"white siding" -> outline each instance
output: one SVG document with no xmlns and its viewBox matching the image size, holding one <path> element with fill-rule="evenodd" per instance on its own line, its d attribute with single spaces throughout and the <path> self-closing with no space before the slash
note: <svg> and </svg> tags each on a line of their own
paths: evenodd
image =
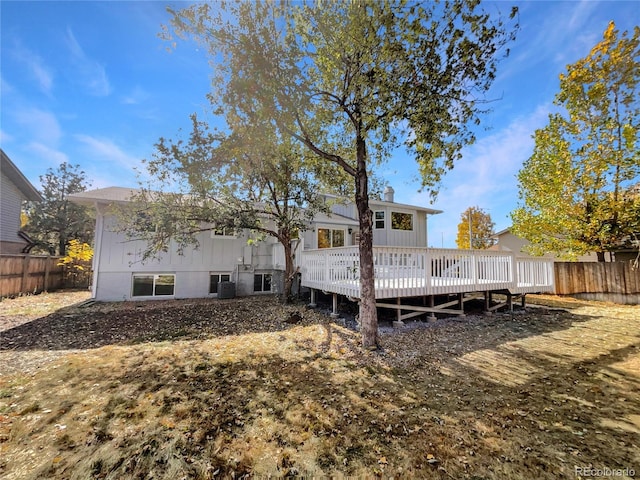
<svg viewBox="0 0 640 480">
<path fill-rule="evenodd" d="M 167 273 L 176 274 L 174 298 L 196 298 L 209 296 L 209 272 L 229 272 L 237 285 L 238 295 L 252 294 L 253 284 L 253 272 L 258 269 L 267 271 L 273 269 L 272 251 L 274 240 L 270 238 L 253 246 L 247 246 L 247 230 L 240 238 L 213 238 L 209 232 L 204 232 L 199 235 L 199 247 L 187 247 L 181 256 L 174 245 L 158 259 L 152 259 L 142 262 L 143 243 L 139 241 L 127 241 L 123 235 L 114 231 L 115 217 L 99 215 L 96 234 L 96 268 L 98 273 L 93 296 L 99 300 L 132 300 L 132 278 L 134 273 Z M 240 257 L 243 261 L 237 262 Z M 104 222 L 104 228 L 100 228 Z"/>
<path fill-rule="evenodd" d="M 331 210 L 333 213 L 344 216 L 344 217 L 356 219 L 357 217 L 357 210 L 355 204 L 351 203 L 345 204 L 337 203 L 331 206 Z"/>
<path fill-rule="evenodd" d="M 424 212 L 402 208 L 396 208 L 392 205 L 388 205 L 382 206 L 378 205 L 372 209 L 374 212 L 382 210 L 385 214 L 385 229 L 373 229 L 373 244 L 379 246 L 416 247 L 427 247 L 427 234 L 426 215 Z M 391 218 L 392 212 L 407 213 L 413 215 L 413 230 L 409 231 L 399 230 L 392 229 Z"/>
<path fill-rule="evenodd" d="M 0 187 L 0 241 L 7 242 L 16 242 L 25 245 L 25 242 L 16 234 L 20 228 L 20 214 L 23 197 L 20 191 L 6 175 L 2 172 Z"/>
</svg>

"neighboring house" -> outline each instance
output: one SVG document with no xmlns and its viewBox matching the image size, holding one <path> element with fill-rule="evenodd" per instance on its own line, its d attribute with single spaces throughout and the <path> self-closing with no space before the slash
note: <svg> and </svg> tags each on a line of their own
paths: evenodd
<svg viewBox="0 0 640 480">
<path fill-rule="evenodd" d="M 124 235 L 116 232 L 116 219 L 113 208 L 115 204 L 127 202 L 135 191 L 128 188 L 111 187 L 69 195 L 73 202 L 96 207 L 96 223 L 94 248 L 92 296 L 99 300 L 126 300 L 168 298 L 193 298 L 217 296 L 219 282 L 233 281 L 236 285 L 236 294 L 240 296 L 276 292 L 280 291 L 284 266 L 283 247 L 272 237 L 248 246 L 249 230 L 237 233 L 221 230 L 204 232 L 199 235 L 199 246 L 180 255 L 172 248 L 157 260 L 142 261 L 143 244 L 139 241 L 127 241 Z M 427 216 L 441 211 L 421 207 L 394 203 L 392 188 L 386 188 L 384 201 L 370 200 L 370 206 L 374 213 L 374 245 L 388 245 L 412 247 L 427 247 Z M 296 251 L 356 245 L 358 237 L 358 223 L 355 204 L 326 194 L 325 200 L 331 203 L 332 215 L 318 214 L 297 242 Z"/>
<path fill-rule="evenodd" d="M 497 239 L 497 243 L 489 249 L 491 250 L 500 251 L 513 252 L 519 256 L 531 256 L 525 252 L 524 246 L 525 247 L 531 243 L 529 241 L 512 233 L 510 227 L 494 234 L 493 238 Z M 597 256 L 594 252 L 589 254 L 578 257 L 577 261 L 584 262 L 597 262 Z M 557 261 L 564 261 L 551 254 L 545 254 L 544 258 L 552 258 Z"/>
<path fill-rule="evenodd" d="M 40 194 L 21 172 L 1 148 L 0 151 L 0 171 L 1 175 L 0 194 L 0 254 L 12 254 L 27 253 L 34 245 L 32 241 L 21 229 L 21 221 L 20 217 L 23 201 L 43 201 Z"/>
</svg>

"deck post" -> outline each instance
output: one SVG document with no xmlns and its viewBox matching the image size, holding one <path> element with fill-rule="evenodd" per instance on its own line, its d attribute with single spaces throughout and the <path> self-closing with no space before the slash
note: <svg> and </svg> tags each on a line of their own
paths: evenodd
<svg viewBox="0 0 640 480">
<path fill-rule="evenodd" d="M 397 296 L 397 302 L 396 302 L 398 306 L 397 311 L 397 317 L 396 321 L 393 322 L 393 327 L 396 328 L 400 328 L 405 325 L 403 321 L 402 320 L 402 312 L 400 307 L 401 305 L 401 298 Z"/>
<path fill-rule="evenodd" d="M 332 298 L 332 313 L 330 314 L 331 318 L 338 318 L 339 316 L 338 311 L 337 313 L 338 299 L 338 295 L 337 293 L 333 293 Z"/>
<path fill-rule="evenodd" d="M 490 291 L 484 291 L 484 314 L 490 316 L 493 314 L 491 310 L 492 298 L 492 292 Z"/>
<path fill-rule="evenodd" d="M 429 298 L 429 306 L 430 308 L 434 308 L 435 306 L 435 299 L 434 295 L 430 295 Z M 437 317 L 435 316 L 435 312 L 431 311 L 433 312 L 430 312 L 430 317 L 429 315 L 428 320 L 433 321 L 437 320 Z"/>
<path fill-rule="evenodd" d="M 521 304 L 523 311 L 526 307 L 526 294 L 523 293 L 521 296 Z"/>
<path fill-rule="evenodd" d="M 310 290 L 310 302 L 309 307 L 314 308 L 318 307 L 317 306 L 316 301 L 316 289 L 312 288 Z"/>
<path fill-rule="evenodd" d="M 507 305 L 509 309 L 510 312 L 513 313 L 513 307 L 512 294 L 509 292 L 507 292 Z"/>
<path fill-rule="evenodd" d="M 458 296 L 458 301 L 461 313 L 462 312 L 459 317 L 464 317 L 466 316 L 464 312 L 464 293 L 459 293 Z"/>
</svg>

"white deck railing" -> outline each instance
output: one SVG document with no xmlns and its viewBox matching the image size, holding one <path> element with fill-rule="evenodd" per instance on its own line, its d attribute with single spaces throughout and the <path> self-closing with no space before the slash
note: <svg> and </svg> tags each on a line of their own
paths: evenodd
<svg viewBox="0 0 640 480">
<path fill-rule="evenodd" d="M 548 259 L 520 258 L 510 253 L 481 250 L 469 250 L 399 247 L 373 247 L 376 298 L 387 298 L 497 290 L 508 290 L 514 293 L 529 293 L 553 290 L 553 261 Z M 360 294 L 359 274 L 360 270 L 358 246 L 301 251 L 302 285 L 312 288 L 358 298 Z"/>
</svg>

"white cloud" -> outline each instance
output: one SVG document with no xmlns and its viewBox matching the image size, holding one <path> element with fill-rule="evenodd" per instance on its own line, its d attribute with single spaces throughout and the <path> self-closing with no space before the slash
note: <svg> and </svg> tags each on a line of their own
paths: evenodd
<svg viewBox="0 0 640 480">
<path fill-rule="evenodd" d="M 40 90 L 45 94 L 50 95 L 53 87 L 53 75 L 41 57 L 24 46 L 20 42 L 16 41 L 12 51 L 13 57 L 19 62 L 26 66 L 31 76 L 36 82 Z"/>
<path fill-rule="evenodd" d="M 52 113 L 33 107 L 30 107 L 12 112 L 17 122 L 25 131 L 25 136 L 32 139 L 36 143 L 40 143 L 53 146 L 57 145 L 61 138 L 63 133 L 56 116 Z"/>
<path fill-rule="evenodd" d="M 461 213 L 469 207 L 476 205 L 486 210 L 491 216 L 499 231 L 510 224 L 506 215 L 516 207 L 518 192 L 516 176 L 523 163 L 532 153 L 534 142 L 532 136 L 535 130 L 545 125 L 550 105 L 541 105 L 528 116 L 516 119 L 505 128 L 489 136 L 483 138 L 476 144 L 463 151 L 463 158 L 445 177 L 446 187 L 440 192 L 434 207 L 445 211 L 429 218 L 429 245 L 440 246 L 444 235 L 445 246 L 454 246 L 457 229 Z M 402 202 L 419 205 L 429 205 L 428 194 L 423 193 L 414 195 L 406 199 L 398 198 Z"/>
<path fill-rule="evenodd" d="M 73 136 L 87 148 L 89 154 L 97 159 L 117 164 L 120 167 L 126 167 L 130 172 L 141 164 L 141 160 L 134 156 L 126 153 L 111 140 L 101 139 L 89 135 L 81 134 Z"/>
<path fill-rule="evenodd" d="M 56 149 L 41 143 L 33 142 L 27 145 L 27 150 L 30 152 L 36 157 L 52 167 L 56 167 L 64 162 L 69 163 L 69 159 L 66 154 Z"/>
<path fill-rule="evenodd" d="M 136 105 L 141 103 L 145 101 L 150 96 L 148 92 L 143 89 L 139 86 L 136 86 L 129 94 L 122 97 L 122 103 L 128 105 Z"/>
<path fill-rule="evenodd" d="M 13 140 L 13 136 L 12 136 L 1 129 L 0 130 L 0 144 L 4 144 L 3 145 L 12 141 Z"/>
<path fill-rule="evenodd" d="M 2 92 L 2 95 L 5 96 L 9 93 L 11 93 L 15 91 L 15 90 L 11 84 L 5 80 L 3 76 L 0 73 L 0 92 Z"/>
<path fill-rule="evenodd" d="M 101 188 L 109 186 L 126 186 L 135 187 L 141 179 L 145 178 L 143 164 L 141 158 L 126 152 L 119 146 L 111 140 L 84 134 L 78 134 L 73 136 L 81 145 L 82 154 L 84 159 L 83 166 L 92 182 L 92 188 Z"/>
<path fill-rule="evenodd" d="M 67 30 L 67 44 L 72 55 L 72 59 L 75 65 L 78 78 L 90 94 L 97 96 L 108 96 L 111 92 L 111 86 L 104 66 L 97 61 L 87 56 L 69 27 Z"/>
</svg>

